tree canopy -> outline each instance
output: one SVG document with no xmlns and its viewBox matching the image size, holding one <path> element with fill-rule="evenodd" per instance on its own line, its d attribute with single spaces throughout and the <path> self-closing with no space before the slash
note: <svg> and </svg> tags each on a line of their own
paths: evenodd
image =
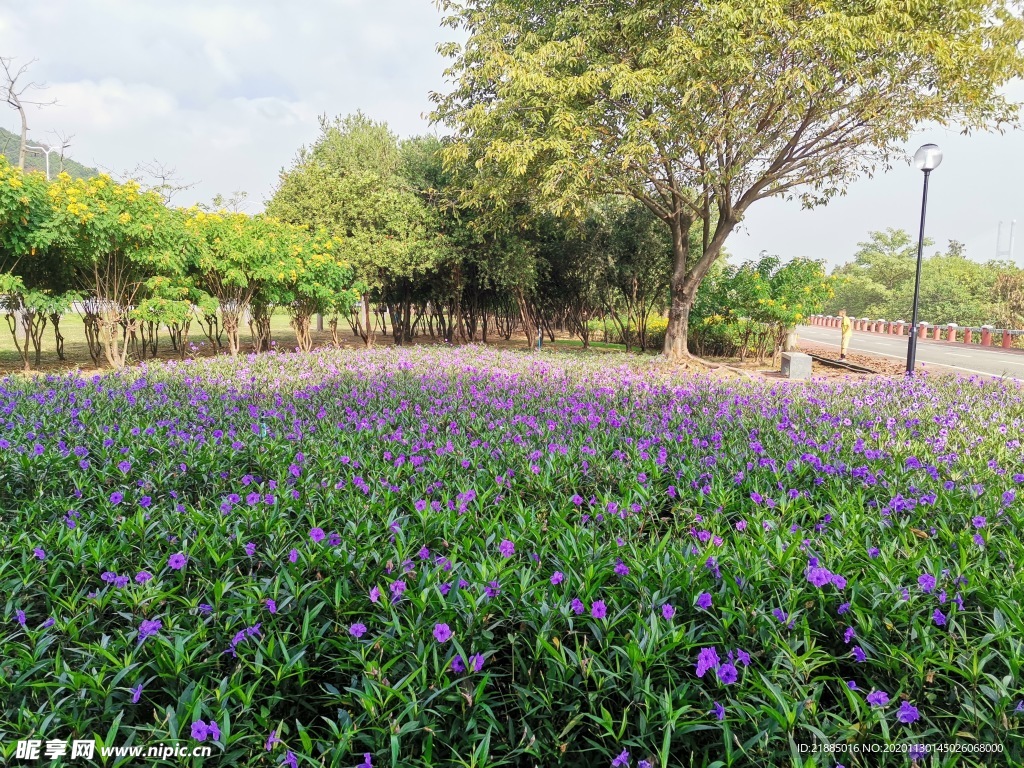
<svg viewBox="0 0 1024 768">
<path fill-rule="evenodd" d="M 923 259 L 920 300 L 921 318 L 935 324 L 955 323 L 975 327 L 985 324 L 1016 326 L 1017 320 L 1006 299 L 1001 297 L 998 285 L 1008 286 L 1020 269 L 1011 263 L 994 260 L 979 262 L 968 258 L 961 243 L 951 240 L 945 252 L 935 252 Z M 897 320 L 909 318 L 915 280 L 917 245 L 912 236 L 903 230 L 890 229 L 885 232 L 871 232 L 867 241 L 860 243 L 852 261 L 837 268 L 833 273 L 835 296 L 826 303 L 824 310 L 833 315 L 844 309 L 852 316 Z M 932 242 L 926 239 L 926 246 L 931 248 Z"/>
<path fill-rule="evenodd" d="M 665 353 L 676 358 L 685 355 L 689 312 L 699 285 L 751 204 L 768 197 L 798 198 L 807 207 L 825 203 L 858 176 L 891 166 L 914 127 L 923 122 L 962 129 L 1006 127 L 1016 120 L 1018 109 L 999 90 L 1004 83 L 1024 73 L 1024 23 L 1013 0 L 928 0 L 912 3 L 866 3 L 849 0 L 678 0 L 637 4 L 623 0 L 438 0 L 450 26 L 467 31 L 468 42 L 440 47 L 454 61 L 447 74 L 456 82 L 450 93 L 435 95 L 435 117 L 455 131 L 445 155 L 451 164 L 470 163 L 478 169 L 464 198 L 474 205 L 499 208 L 530 194 L 557 211 L 582 212 L 588 200 L 614 193 L 639 200 L 668 226 L 673 246 L 672 299 Z M 703 228 L 699 249 L 691 248 L 688 233 L 695 222 Z"/>
</svg>

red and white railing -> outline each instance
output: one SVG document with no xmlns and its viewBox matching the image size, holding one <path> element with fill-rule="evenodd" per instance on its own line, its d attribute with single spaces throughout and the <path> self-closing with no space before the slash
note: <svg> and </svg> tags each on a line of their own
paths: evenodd
<svg viewBox="0 0 1024 768">
<path fill-rule="evenodd" d="M 977 327 L 960 326 L 954 323 L 936 326 L 926 322 L 918 322 L 918 338 L 951 343 L 978 344 L 982 346 L 1000 346 L 1007 350 L 1014 346 L 1015 337 L 1024 336 L 1024 330 L 998 329 L 988 325 Z M 874 333 L 884 335 L 907 336 L 910 332 L 911 324 L 902 320 L 893 320 L 861 318 L 851 318 L 854 331 Z M 838 329 L 841 327 L 841 317 L 815 315 L 808 318 L 809 325 Z"/>
</svg>

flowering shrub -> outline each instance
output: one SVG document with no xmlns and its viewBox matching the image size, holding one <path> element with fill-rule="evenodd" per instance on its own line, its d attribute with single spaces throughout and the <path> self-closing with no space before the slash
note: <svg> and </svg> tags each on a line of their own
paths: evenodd
<svg viewBox="0 0 1024 768">
<path fill-rule="evenodd" d="M 101 738 L 107 744 L 194 740 L 214 745 L 216 765 L 833 766 L 798 745 L 897 744 L 904 752 L 843 757 L 844 765 L 909 765 L 910 754 L 933 765 L 1016 764 L 1022 757 L 1024 626 L 1021 579 L 1022 397 L 1012 386 L 973 379 L 763 384 L 670 376 L 658 365 L 622 355 L 587 360 L 479 349 L 411 349 L 190 361 L 88 379 L 61 377 L 0 381 L 0 755 L 12 757 L 15 738 Z M 999 744 L 1003 754 L 928 754 L 928 744 Z"/>
</svg>

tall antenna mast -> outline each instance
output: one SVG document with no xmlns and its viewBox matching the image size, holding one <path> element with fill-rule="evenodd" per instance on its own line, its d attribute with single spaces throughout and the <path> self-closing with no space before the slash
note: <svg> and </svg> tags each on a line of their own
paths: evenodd
<svg viewBox="0 0 1024 768">
<path fill-rule="evenodd" d="M 1005 257 L 1012 262 L 1014 258 L 1015 230 L 1016 220 L 1012 220 L 1010 224 L 1008 248 L 1004 249 L 1002 247 L 1003 238 L 1002 237 L 1002 228 L 1003 224 L 1000 220 L 997 235 L 997 239 L 996 258 L 999 259 Z"/>
</svg>

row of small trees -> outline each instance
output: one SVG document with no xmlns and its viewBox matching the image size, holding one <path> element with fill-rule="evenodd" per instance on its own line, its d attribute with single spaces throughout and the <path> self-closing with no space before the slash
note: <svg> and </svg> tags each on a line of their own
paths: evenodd
<svg viewBox="0 0 1024 768">
<path fill-rule="evenodd" d="M 652 335 L 648 324 L 668 306 L 672 259 L 671 233 L 643 204 L 610 195 L 592 203 L 578 216 L 567 218 L 520 203 L 505 222 L 460 206 L 460 172 L 442 167 L 440 140 L 430 136 L 400 141 L 385 126 L 358 114 L 321 123 L 321 137 L 286 169 L 264 215 L 253 215 L 200 208 L 171 208 L 158 193 L 102 176 L 78 181 L 61 174 L 53 183 L 0 162 L 0 306 L 26 369 L 39 363 L 45 329 L 52 328 L 58 357 L 65 359 L 61 321 L 72 309 L 79 311 L 93 362 L 121 369 L 130 360 L 157 356 L 163 334 L 172 350 L 184 356 L 197 326 L 216 348 L 239 354 L 241 329 L 249 327 L 254 352 L 270 347 L 270 315 L 277 309 L 288 312 L 298 348 L 311 349 L 313 316 L 326 316 L 335 344 L 343 321 L 369 346 L 382 331 L 402 345 L 421 335 L 449 342 L 507 340 L 520 332 L 533 344 L 541 333 L 553 341 L 559 331 L 578 337 L 586 348 L 600 328 L 605 338 L 643 349 L 662 344 L 665 323 Z M 775 286 L 799 274 L 809 286 L 819 283 L 820 265 L 801 269 L 762 265 L 734 270 L 731 289 L 722 280 L 733 272 L 717 270 L 698 307 L 710 307 L 696 339 L 743 322 L 741 355 L 752 338 L 757 351 L 801 318 L 778 314 L 782 304 L 808 314 L 821 308 L 810 303 L 778 301 L 753 284 L 740 286 L 752 270 Z M 696 245 L 702 234 L 696 226 L 689 235 Z"/>
<path fill-rule="evenodd" d="M 301 148 L 262 215 L 170 207 L 157 192 L 102 176 L 76 180 L 62 175 L 52 182 L 0 162 L 0 307 L 26 370 L 39 364 L 46 330 L 51 328 L 58 358 L 65 359 L 61 321 L 73 310 L 80 314 L 93 363 L 122 369 L 129 360 L 157 356 L 162 340 L 183 357 L 197 328 L 216 346 L 237 355 L 241 348 L 239 333 L 248 324 L 254 352 L 270 346 L 270 316 L 277 308 L 288 312 L 299 348 L 312 347 L 312 317 L 324 314 L 337 343 L 340 321 L 371 346 L 378 332 L 390 333 L 397 345 L 422 335 L 450 342 L 494 339 L 569 332 L 589 344 L 597 320 L 613 328 L 616 340 L 647 347 L 647 319 L 665 306 L 672 246 L 652 215 L 637 204 L 609 197 L 592 206 L 582 219 L 566 220 L 545 212 L 517 210 L 515 226 L 500 226 L 459 206 L 459 181 L 441 166 L 440 142 L 432 136 L 400 141 L 383 125 L 359 115 L 322 123 L 321 138 L 310 148 Z"/>
<path fill-rule="evenodd" d="M 238 337 L 243 320 L 250 322 L 257 351 L 269 341 L 269 315 L 274 307 L 287 307 L 299 347 L 311 347 L 309 328 L 311 315 L 347 313 L 359 292 L 355 274 L 340 241 L 270 217 L 167 207 L 157 193 L 143 190 L 133 182 L 119 184 L 104 176 L 75 180 L 63 174 L 50 183 L 37 173 L 23 173 L 0 158 L 0 306 L 26 369 L 39 360 L 46 324 L 53 327 L 57 354 L 64 359 L 61 319 L 74 306 L 81 314 L 89 350 L 95 362 L 122 369 L 131 353 L 139 358 L 157 355 L 161 330 L 166 328 L 171 346 L 183 356 L 193 324 L 199 322 L 208 336 L 237 355 L 240 347 Z"/>
</svg>

